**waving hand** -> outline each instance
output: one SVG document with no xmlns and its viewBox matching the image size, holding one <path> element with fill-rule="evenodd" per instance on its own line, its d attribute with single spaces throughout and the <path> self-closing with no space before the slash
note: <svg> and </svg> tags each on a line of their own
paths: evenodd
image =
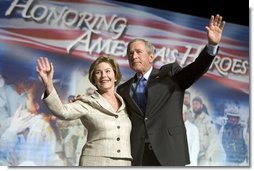
<svg viewBox="0 0 254 171">
<path fill-rule="evenodd" d="M 37 59 L 37 63 L 36 70 L 44 85 L 47 93 L 49 94 L 53 89 L 54 88 L 53 85 L 53 80 L 54 68 L 53 63 L 50 63 L 47 57 L 39 57 L 41 58 Z"/>
<path fill-rule="evenodd" d="M 207 33 L 208 39 L 208 43 L 211 45 L 217 45 L 221 40 L 223 30 L 225 23 L 226 22 L 222 20 L 222 16 L 221 16 L 217 14 L 215 17 L 213 15 L 211 16 L 209 26 L 206 26 Z"/>
</svg>

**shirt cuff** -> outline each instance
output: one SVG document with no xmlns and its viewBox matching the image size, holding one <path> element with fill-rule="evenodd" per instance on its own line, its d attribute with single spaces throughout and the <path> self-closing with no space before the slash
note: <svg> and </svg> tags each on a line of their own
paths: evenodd
<svg viewBox="0 0 254 171">
<path fill-rule="evenodd" d="M 216 56 L 218 51 L 218 45 L 211 45 L 207 44 L 207 49 L 206 50 L 208 54 L 212 56 Z"/>
</svg>

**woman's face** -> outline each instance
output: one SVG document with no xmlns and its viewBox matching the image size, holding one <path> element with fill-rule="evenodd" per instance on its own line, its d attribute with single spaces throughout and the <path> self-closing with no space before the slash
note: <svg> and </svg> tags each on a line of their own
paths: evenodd
<svg viewBox="0 0 254 171">
<path fill-rule="evenodd" d="M 100 62 L 95 68 L 94 73 L 95 79 L 94 77 L 95 83 L 100 92 L 104 92 L 108 90 L 116 88 L 115 87 L 115 82 L 117 81 L 115 75 L 115 74 L 112 67 L 109 63 L 104 62 Z"/>
</svg>

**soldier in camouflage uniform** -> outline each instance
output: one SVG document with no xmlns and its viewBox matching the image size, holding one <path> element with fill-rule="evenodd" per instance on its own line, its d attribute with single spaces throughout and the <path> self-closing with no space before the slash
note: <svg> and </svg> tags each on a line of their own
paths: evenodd
<svg viewBox="0 0 254 171">
<path fill-rule="evenodd" d="M 247 160 L 248 160 L 247 150 L 247 146 L 244 137 L 244 126 L 240 121 L 240 114 L 236 107 L 225 111 L 225 115 L 227 116 L 227 123 L 225 124 L 222 136 L 222 141 L 224 148 L 226 152 L 226 157 L 227 165 L 231 165 L 235 166 L 236 165 L 240 165 Z"/>
<path fill-rule="evenodd" d="M 198 161 L 198 166 L 221 166 L 224 164 L 225 158 L 225 153 L 221 142 L 219 136 L 217 129 L 210 116 L 204 110 L 204 105 L 202 99 L 198 96 L 192 100 L 192 104 L 194 115 L 194 120 L 193 122 L 197 127 L 199 131 L 200 145 L 200 149 Z"/>
</svg>

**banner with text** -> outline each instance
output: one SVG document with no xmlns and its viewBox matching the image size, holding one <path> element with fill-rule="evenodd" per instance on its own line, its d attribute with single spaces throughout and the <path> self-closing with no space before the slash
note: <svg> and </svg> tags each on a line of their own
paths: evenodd
<svg viewBox="0 0 254 171">
<path fill-rule="evenodd" d="M 77 166 L 81 150 L 86 141 L 87 129 L 78 121 L 64 121 L 52 116 L 40 99 L 44 90 L 36 72 L 36 61 L 38 57 L 46 56 L 53 62 L 55 67 L 54 84 L 62 101 L 67 102 L 74 96 L 81 94 L 89 94 L 94 88 L 88 78 L 88 72 L 91 62 L 100 55 L 111 55 L 119 62 L 123 78 L 120 82 L 124 82 L 133 76 L 134 72 L 129 68 L 126 52 L 128 42 L 135 37 L 143 38 L 151 42 L 156 48 L 154 67 L 158 68 L 163 65 L 177 61 L 183 67 L 194 61 L 207 42 L 205 26 L 209 25 L 209 18 L 204 18 L 115 1 L 99 0 L 47 0 L 43 1 L 35 0 L 1 0 L 0 5 L 0 128 L 0 165 L 41 166 Z M 207 142 L 202 140 L 206 130 L 200 130 L 200 156 L 205 153 L 207 160 L 206 165 L 215 166 L 249 166 L 249 124 L 250 120 L 249 101 L 249 27 L 231 23 L 226 23 L 219 51 L 207 73 L 190 88 L 190 107 L 192 103 L 192 99 L 201 98 L 212 121 L 212 125 L 216 126 L 219 137 L 218 146 L 203 149 Z M 32 114 L 34 120 L 32 125 L 27 128 L 24 117 Z M 190 108 L 191 113 L 195 116 L 195 112 Z M 215 158 L 220 159 L 218 163 Z M 232 123 L 235 117 L 236 122 Z"/>
</svg>

